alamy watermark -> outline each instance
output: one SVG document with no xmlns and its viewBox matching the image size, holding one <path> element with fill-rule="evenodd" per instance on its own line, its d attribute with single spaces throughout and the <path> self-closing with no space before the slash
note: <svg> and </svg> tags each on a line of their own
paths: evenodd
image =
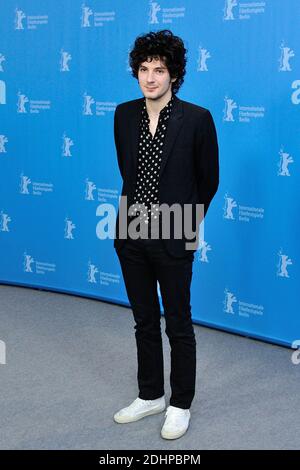
<svg viewBox="0 0 300 470">
<path fill-rule="evenodd" d="M 134 240 L 139 238 L 146 239 L 186 239 L 185 246 L 186 250 L 195 250 L 198 248 L 199 238 L 204 240 L 204 224 L 200 224 L 204 218 L 204 204 L 194 204 L 190 203 L 184 204 L 175 203 L 171 205 L 165 203 L 159 204 L 151 203 L 149 207 L 145 204 L 135 203 L 127 207 L 127 196 L 120 196 L 119 211 L 119 218 L 116 231 L 118 239 L 125 239 L 130 238 Z M 97 207 L 96 216 L 102 216 L 102 220 L 98 222 L 96 230 L 99 239 L 115 238 L 114 224 L 115 220 L 115 208 L 113 204 L 105 203 Z"/>
<path fill-rule="evenodd" d="M 300 364 L 300 340 L 298 339 L 299 340 L 294 340 L 291 346 L 293 349 L 297 349 L 292 353 L 291 357 L 291 360 L 294 365 L 296 365 Z"/>
<path fill-rule="evenodd" d="M 0 365 L 6 364 L 6 343 L 2 340 L 0 340 Z"/>
</svg>

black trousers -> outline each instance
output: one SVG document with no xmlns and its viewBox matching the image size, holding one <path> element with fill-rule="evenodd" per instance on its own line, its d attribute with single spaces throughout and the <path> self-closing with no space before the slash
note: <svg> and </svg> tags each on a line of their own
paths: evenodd
<svg viewBox="0 0 300 470">
<path fill-rule="evenodd" d="M 196 362 L 196 342 L 191 317 L 190 290 L 194 252 L 190 250 L 185 257 L 177 259 L 169 255 L 165 250 L 161 240 L 147 239 L 132 240 L 128 237 L 121 249 L 117 250 L 128 298 L 133 312 L 135 323 L 135 333 L 137 348 L 139 398 L 146 400 L 153 400 L 164 395 L 164 373 L 163 352 L 160 321 L 161 315 L 157 287 L 157 280 L 159 283 L 166 325 L 165 331 L 168 337 L 171 349 L 171 369 L 170 380 L 171 392 L 170 405 L 185 409 L 190 408 L 195 392 Z"/>
</svg>

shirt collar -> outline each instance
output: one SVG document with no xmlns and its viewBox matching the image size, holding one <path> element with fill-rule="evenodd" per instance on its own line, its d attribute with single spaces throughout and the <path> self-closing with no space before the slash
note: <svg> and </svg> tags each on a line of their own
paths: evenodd
<svg viewBox="0 0 300 470">
<path fill-rule="evenodd" d="M 173 93 L 170 99 L 166 105 L 162 109 L 159 114 L 159 117 L 164 115 L 171 111 L 174 100 L 174 96 Z M 143 107 L 143 112 L 147 118 L 149 118 L 146 106 L 146 98 L 144 98 Z"/>
</svg>

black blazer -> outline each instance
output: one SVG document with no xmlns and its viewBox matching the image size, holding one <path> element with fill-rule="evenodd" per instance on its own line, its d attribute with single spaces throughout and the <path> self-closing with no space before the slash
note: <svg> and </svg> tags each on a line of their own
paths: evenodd
<svg viewBox="0 0 300 470">
<path fill-rule="evenodd" d="M 159 187 L 158 196 L 159 204 L 166 203 L 170 206 L 175 203 L 193 205 L 193 230 L 198 230 L 196 223 L 195 203 L 204 204 L 204 216 L 205 216 L 211 201 L 217 190 L 219 182 L 218 142 L 214 122 L 209 110 L 194 104 L 181 100 L 174 94 L 173 108 L 168 122 L 163 149 L 161 165 L 159 176 Z M 116 108 L 114 116 L 114 136 L 119 168 L 123 181 L 121 196 L 127 196 L 127 206 L 132 205 L 137 173 L 139 125 L 144 97 L 119 104 Z M 164 246 L 168 253 L 175 257 L 182 257 L 187 253 L 185 244 L 187 240 L 184 235 L 179 239 L 172 238 L 173 231 L 171 227 L 171 239 L 163 239 Z M 120 206 L 116 222 L 114 246 L 117 250 L 121 248 L 125 240 L 120 238 L 118 229 Z"/>
</svg>

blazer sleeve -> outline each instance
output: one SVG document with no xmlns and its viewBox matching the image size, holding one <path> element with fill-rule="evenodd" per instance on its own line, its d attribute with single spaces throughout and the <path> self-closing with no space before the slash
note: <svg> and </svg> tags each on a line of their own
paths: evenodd
<svg viewBox="0 0 300 470">
<path fill-rule="evenodd" d="M 204 204 L 204 216 L 205 216 L 209 206 L 218 188 L 219 182 L 219 152 L 217 136 L 215 125 L 211 114 L 209 110 L 206 110 L 203 119 L 199 120 L 197 130 L 195 163 L 197 186 L 198 187 L 199 203 Z"/>
<path fill-rule="evenodd" d="M 121 151 L 119 135 L 120 128 L 119 127 L 119 113 L 118 104 L 117 106 L 114 115 L 114 137 L 115 145 L 117 156 L 117 158 L 119 169 L 122 179 L 124 179 L 123 168 L 123 164 L 121 156 Z"/>
</svg>

